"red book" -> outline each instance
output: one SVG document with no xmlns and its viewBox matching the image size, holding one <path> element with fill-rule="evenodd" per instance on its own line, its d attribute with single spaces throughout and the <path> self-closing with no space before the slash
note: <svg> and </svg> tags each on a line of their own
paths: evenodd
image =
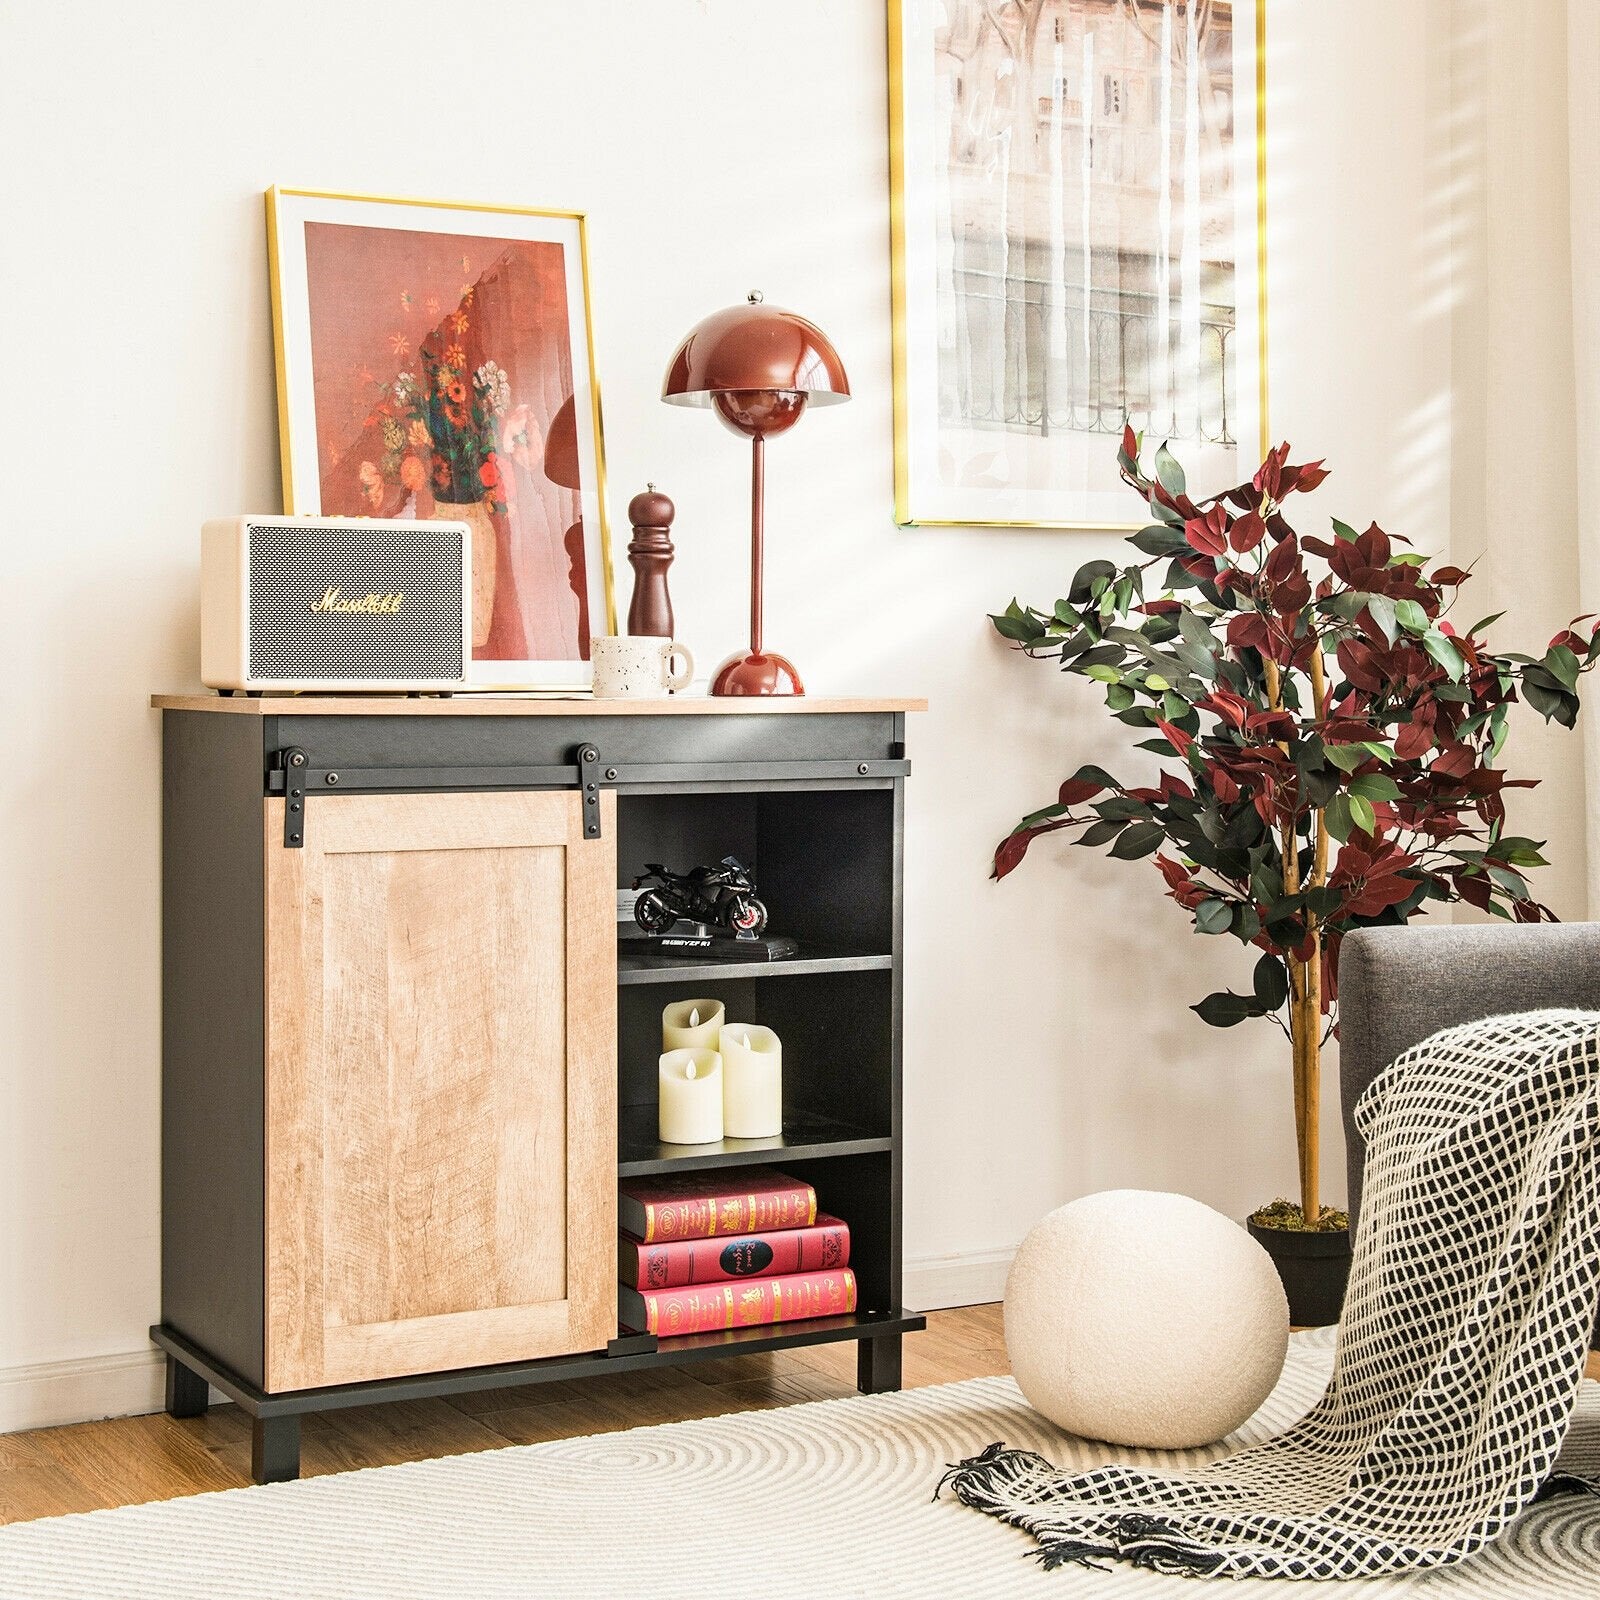
<svg viewBox="0 0 1600 1600">
<path fill-rule="evenodd" d="M 619 1221 L 623 1230 L 644 1243 L 759 1233 L 812 1226 L 816 1220 L 816 1193 L 811 1186 L 768 1168 L 725 1169 L 626 1181 L 619 1188 Z"/>
<path fill-rule="evenodd" d="M 663 1337 L 846 1314 L 855 1310 L 857 1285 L 849 1268 L 733 1283 L 696 1285 L 679 1288 L 641 1291 L 623 1285 L 619 1289 L 619 1316 L 624 1325 Z"/>
<path fill-rule="evenodd" d="M 625 1235 L 619 1239 L 619 1277 L 627 1287 L 650 1290 L 760 1276 L 776 1276 L 843 1268 L 849 1261 L 849 1226 L 835 1218 L 818 1213 L 813 1227 L 766 1233 L 646 1244 Z"/>
</svg>

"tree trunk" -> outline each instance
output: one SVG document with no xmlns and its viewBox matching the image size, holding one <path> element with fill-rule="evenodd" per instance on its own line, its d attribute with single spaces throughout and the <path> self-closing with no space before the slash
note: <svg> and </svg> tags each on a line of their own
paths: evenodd
<svg viewBox="0 0 1600 1600">
<path fill-rule="evenodd" d="M 1294 1112 L 1302 1211 L 1306 1226 L 1313 1226 L 1320 1216 L 1320 1151 L 1321 933 L 1314 932 L 1311 960 L 1304 962 L 1291 960 L 1290 1028 L 1292 1043 Z"/>
</svg>

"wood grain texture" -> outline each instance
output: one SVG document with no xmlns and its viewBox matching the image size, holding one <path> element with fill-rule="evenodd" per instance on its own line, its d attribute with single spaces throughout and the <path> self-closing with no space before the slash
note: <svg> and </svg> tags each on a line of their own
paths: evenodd
<svg viewBox="0 0 1600 1600">
<path fill-rule="evenodd" d="M 715 698 L 703 695 L 683 695 L 660 700 L 598 699 L 579 696 L 571 699 L 495 694 L 458 694 L 450 698 L 409 698 L 404 696 L 350 695 L 265 696 L 258 698 L 188 693 L 156 694 L 149 701 L 157 710 L 199 711 L 251 716 L 549 716 L 553 717 L 810 714 L 840 714 L 926 711 L 928 702 L 922 698 L 876 697 Z"/>
<path fill-rule="evenodd" d="M 616 1331 L 610 1243 L 615 1233 L 615 795 L 603 796 L 603 838 L 584 840 L 578 794 L 546 793 L 344 796 L 321 799 L 304 850 L 282 848 L 282 800 L 264 803 L 268 893 L 267 1388 L 281 1390 L 596 1349 Z"/>
<path fill-rule="evenodd" d="M 855 1349 L 847 1344 L 818 1346 L 466 1395 L 450 1400 L 405 1402 L 311 1415 L 303 1421 L 302 1477 L 513 1444 L 534 1442 L 854 1394 Z M 18 1521 L 249 1484 L 250 1420 L 233 1405 L 217 1405 L 202 1417 L 177 1421 L 161 1414 L 0 1436 L 0 1522 Z M 931 1313 L 928 1329 L 905 1343 L 907 1387 L 1005 1372 L 998 1305 Z"/>
</svg>

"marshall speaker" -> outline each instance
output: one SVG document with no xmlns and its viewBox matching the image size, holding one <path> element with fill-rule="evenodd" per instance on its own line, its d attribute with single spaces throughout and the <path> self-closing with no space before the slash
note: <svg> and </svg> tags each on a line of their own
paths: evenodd
<svg viewBox="0 0 1600 1600">
<path fill-rule="evenodd" d="M 462 522 L 247 516 L 206 522 L 202 531 L 201 680 L 210 687 L 233 690 L 451 691 L 467 687 L 471 631 L 470 529 Z"/>
</svg>

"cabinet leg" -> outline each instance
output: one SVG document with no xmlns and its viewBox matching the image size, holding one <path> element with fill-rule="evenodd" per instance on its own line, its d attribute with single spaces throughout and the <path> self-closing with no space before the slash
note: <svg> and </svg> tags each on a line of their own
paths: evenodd
<svg viewBox="0 0 1600 1600">
<path fill-rule="evenodd" d="M 860 1393 L 869 1394 L 897 1391 L 901 1388 L 902 1374 L 902 1336 L 898 1334 L 862 1339 L 858 1345 L 858 1367 L 857 1386 Z"/>
<path fill-rule="evenodd" d="M 169 1353 L 166 1358 L 165 1412 L 173 1418 L 189 1418 L 201 1416 L 207 1412 L 209 1391 L 207 1380 L 193 1371 Z"/>
<path fill-rule="evenodd" d="M 300 1417 L 295 1415 L 253 1419 L 252 1440 L 252 1477 L 257 1484 L 295 1480 L 299 1477 L 300 1455 Z"/>
</svg>

